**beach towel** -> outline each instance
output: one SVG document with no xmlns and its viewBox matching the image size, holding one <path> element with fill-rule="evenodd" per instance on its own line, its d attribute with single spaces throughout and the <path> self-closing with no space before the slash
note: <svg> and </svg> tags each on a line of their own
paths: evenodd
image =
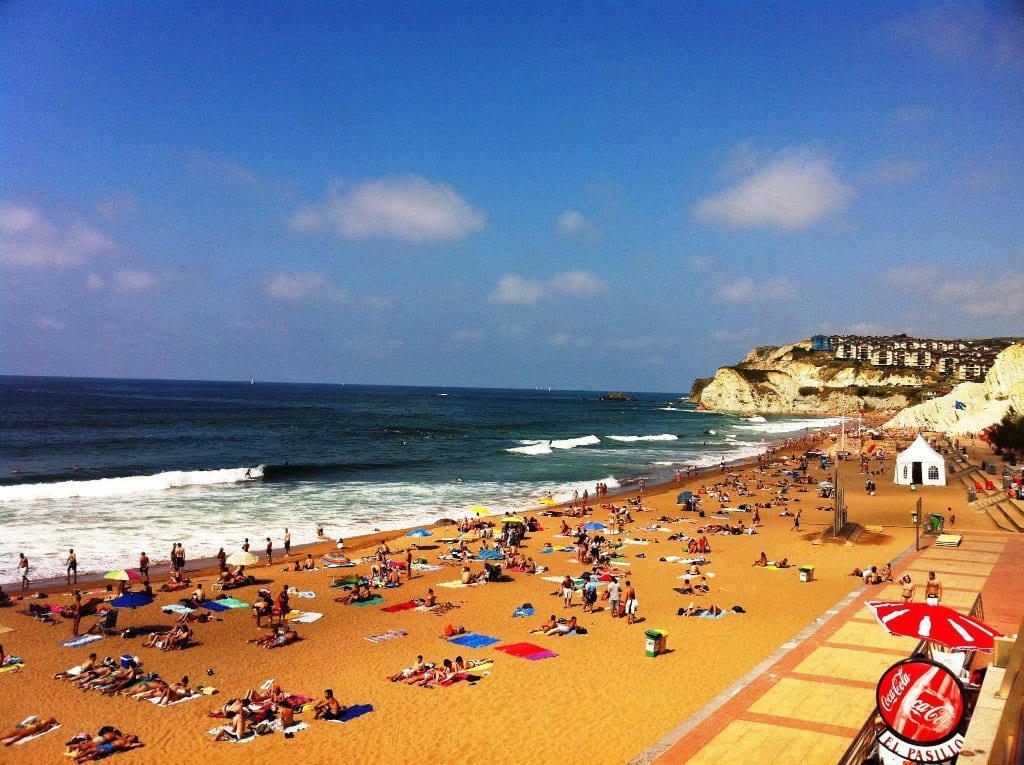
<svg viewBox="0 0 1024 765">
<path fill-rule="evenodd" d="M 289 590 L 289 594 L 294 595 L 300 598 L 308 599 L 312 599 L 316 597 L 315 592 L 310 590 L 297 590 L 293 588 Z"/>
<path fill-rule="evenodd" d="M 385 612 L 392 613 L 416 608 L 419 604 L 415 599 L 402 603 L 384 607 L 381 610 Z"/>
<path fill-rule="evenodd" d="M 453 637 L 448 638 L 448 642 L 465 647 L 480 648 L 489 646 L 502 641 L 498 638 L 476 633 L 469 633 Z"/>
<path fill-rule="evenodd" d="M 328 586 L 332 588 L 342 588 L 354 586 L 361 581 L 361 577 L 351 576 L 336 580 Z"/>
<path fill-rule="evenodd" d="M 537 660 L 558 656 L 554 652 L 537 645 L 523 642 L 501 646 L 497 646 L 495 650 L 504 652 L 510 655 L 531 660 Z"/>
<path fill-rule="evenodd" d="M 146 699 L 148 701 L 158 706 L 171 706 L 198 698 L 205 694 L 194 691 L 191 694 L 167 703 L 163 705 L 159 704 L 160 699 L 151 697 Z"/>
<path fill-rule="evenodd" d="M 255 731 L 249 730 L 245 735 L 240 738 L 235 738 L 232 734 L 226 741 L 237 744 L 247 743 L 255 740 L 256 736 Z M 206 732 L 215 737 L 223 730 L 230 732 L 230 726 L 218 726 Z"/>
<path fill-rule="evenodd" d="M 343 713 L 339 719 L 328 720 L 327 722 L 336 722 L 341 723 L 348 722 L 371 712 L 375 710 L 371 704 L 362 704 L 358 705 L 349 706 Z"/>
<path fill-rule="evenodd" d="M 445 567 L 437 565 L 419 564 L 413 563 L 413 569 L 419 571 L 429 572 L 440 571 Z"/>
<path fill-rule="evenodd" d="M 526 617 L 533 616 L 536 610 L 532 607 L 520 606 L 513 611 L 513 617 Z"/>
<path fill-rule="evenodd" d="M 62 642 L 60 644 L 61 646 L 74 648 L 83 646 L 103 638 L 103 635 L 82 635 Z"/>
<path fill-rule="evenodd" d="M 449 588 L 462 588 L 470 586 L 464 583 L 460 580 L 454 580 L 452 581 L 439 583 L 438 587 L 439 586 Z"/>
<path fill-rule="evenodd" d="M 58 723 L 46 730 L 21 739 L 15 742 L 15 745 L 22 745 L 46 735 L 51 732 L 60 728 L 62 724 Z"/>
<path fill-rule="evenodd" d="M 214 612 L 221 612 L 229 610 L 229 607 L 220 603 L 220 602 L 215 600 L 213 601 L 208 601 L 201 604 L 201 607 Z"/>
<path fill-rule="evenodd" d="M 3 665 L 0 669 L 0 673 L 12 672 L 20 670 L 24 665 L 24 664 L 20 658 L 15 661 L 11 661 Z"/>
<path fill-rule="evenodd" d="M 219 599 L 217 602 L 225 606 L 230 609 L 239 609 L 250 608 L 252 604 L 234 598 L 228 597 Z"/>
<path fill-rule="evenodd" d="M 187 614 L 192 613 L 195 609 L 179 604 L 173 604 L 164 606 L 160 609 L 165 613 Z"/>
<path fill-rule="evenodd" d="M 378 596 L 374 596 L 368 600 L 364 601 L 356 601 L 350 604 L 356 606 L 365 607 L 379 604 L 385 602 L 385 598 Z"/>
<path fill-rule="evenodd" d="M 323 613 L 313 612 L 301 612 L 296 616 L 289 615 L 287 618 L 293 623 L 299 623 L 306 624 L 314 622 L 323 617 Z"/>
<path fill-rule="evenodd" d="M 370 636 L 364 639 L 370 642 L 375 643 L 384 642 L 401 637 L 407 636 L 408 632 L 403 629 L 395 629 L 381 634 Z"/>
<path fill-rule="evenodd" d="M 272 726 L 275 731 L 281 730 L 286 736 L 290 736 L 297 732 L 308 729 L 310 726 L 304 722 L 297 722 L 290 726 L 286 727 L 282 727 L 282 724 L 280 720 L 274 720 Z"/>
</svg>

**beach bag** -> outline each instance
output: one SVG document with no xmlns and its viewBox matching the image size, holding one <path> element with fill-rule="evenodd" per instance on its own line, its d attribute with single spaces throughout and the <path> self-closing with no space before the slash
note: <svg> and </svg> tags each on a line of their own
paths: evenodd
<svg viewBox="0 0 1024 765">
<path fill-rule="evenodd" d="M 610 595 L 608 591 L 606 589 L 601 595 L 601 600 L 605 600 L 603 601 L 609 600 Z"/>
<path fill-rule="evenodd" d="M 453 625 L 449 623 L 444 627 L 444 633 L 446 637 L 452 637 L 455 633 L 455 629 Z"/>
</svg>

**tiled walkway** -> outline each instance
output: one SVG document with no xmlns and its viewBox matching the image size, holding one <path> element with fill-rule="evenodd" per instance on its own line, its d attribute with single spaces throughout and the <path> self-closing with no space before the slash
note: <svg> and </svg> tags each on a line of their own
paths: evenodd
<svg viewBox="0 0 1024 765">
<path fill-rule="evenodd" d="M 901 594 L 895 585 L 859 589 L 817 628 L 809 628 L 692 719 L 687 720 L 633 761 L 637 763 L 723 765 L 731 763 L 790 763 L 835 765 L 874 707 L 874 688 L 884 669 L 908 655 L 918 641 L 887 635 L 863 604 L 866 599 L 898 600 Z M 923 596 L 923 584 L 932 569 L 943 584 L 943 604 L 964 612 L 971 608 L 978 593 L 982 594 L 986 622 L 1003 632 L 1015 633 L 1024 610 L 1024 535 L 969 532 L 959 548 L 929 548 L 907 554 L 893 570 L 900 575 L 908 570 L 918 587 L 918 600 Z"/>
</svg>

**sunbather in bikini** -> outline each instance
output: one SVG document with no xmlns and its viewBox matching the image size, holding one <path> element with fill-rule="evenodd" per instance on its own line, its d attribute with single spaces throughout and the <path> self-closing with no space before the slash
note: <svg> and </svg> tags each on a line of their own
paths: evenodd
<svg viewBox="0 0 1024 765">
<path fill-rule="evenodd" d="M 43 733 L 47 731 L 57 724 L 57 719 L 51 717 L 44 720 L 35 719 L 30 722 L 27 721 L 7 731 L 0 733 L 0 738 L 5 746 L 9 746 L 23 739 Z"/>
<path fill-rule="evenodd" d="M 369 588 L 366 584 L 360 583 L 356 588 L 352 590 L 346 595 L 341 596 L 335 600 L 347 605 L 357 602 L 364 602 L 372 599 L 373 595 Z"/>
<path fill-rule="evenodd" d="M 566 635 L 576 630 L 577 626 L 577 617 L 573 616 L 568 619 L 568 620 L 558 623 L 552 628 L 548 630 L 545 634 L 549 636 L 559 636 Z"/>
<path fill-rule="evenodd" d="M 257 638 L 246 642 L 251 642 L 266 648 L 272 648 L 285 646 L 299 639 L 298 633 L 293 628 L 285 629 L 281 628 L 265 634 Z"/>
<path fill-rule="evenodd" d="M 422 655 L 418 655 L 415 662 L 412 667 L 406 668 L 395 674 L 390 677 L 391 682 L 406 681 L 421 676 L 427 670 L 427 665 L 424 663 Z"/>
</svg>

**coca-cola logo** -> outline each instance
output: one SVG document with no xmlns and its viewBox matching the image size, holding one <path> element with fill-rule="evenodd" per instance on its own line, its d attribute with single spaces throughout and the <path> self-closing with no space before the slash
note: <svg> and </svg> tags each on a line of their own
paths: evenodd
<svg viewBox="0 0 1024 765">
<path fill-rule="evenodd" d="M 948 669 L 930 660 L 913 658 L 898 663 L 887 670 L 878 683 L 876 697 L 879 713 L 888 728 L 896 735 L 908 742 L 930 744 L 943 741 L 954 735 L 962 722 L 964 711 L 963 689 L 958 680 Z"/>
</svg>

